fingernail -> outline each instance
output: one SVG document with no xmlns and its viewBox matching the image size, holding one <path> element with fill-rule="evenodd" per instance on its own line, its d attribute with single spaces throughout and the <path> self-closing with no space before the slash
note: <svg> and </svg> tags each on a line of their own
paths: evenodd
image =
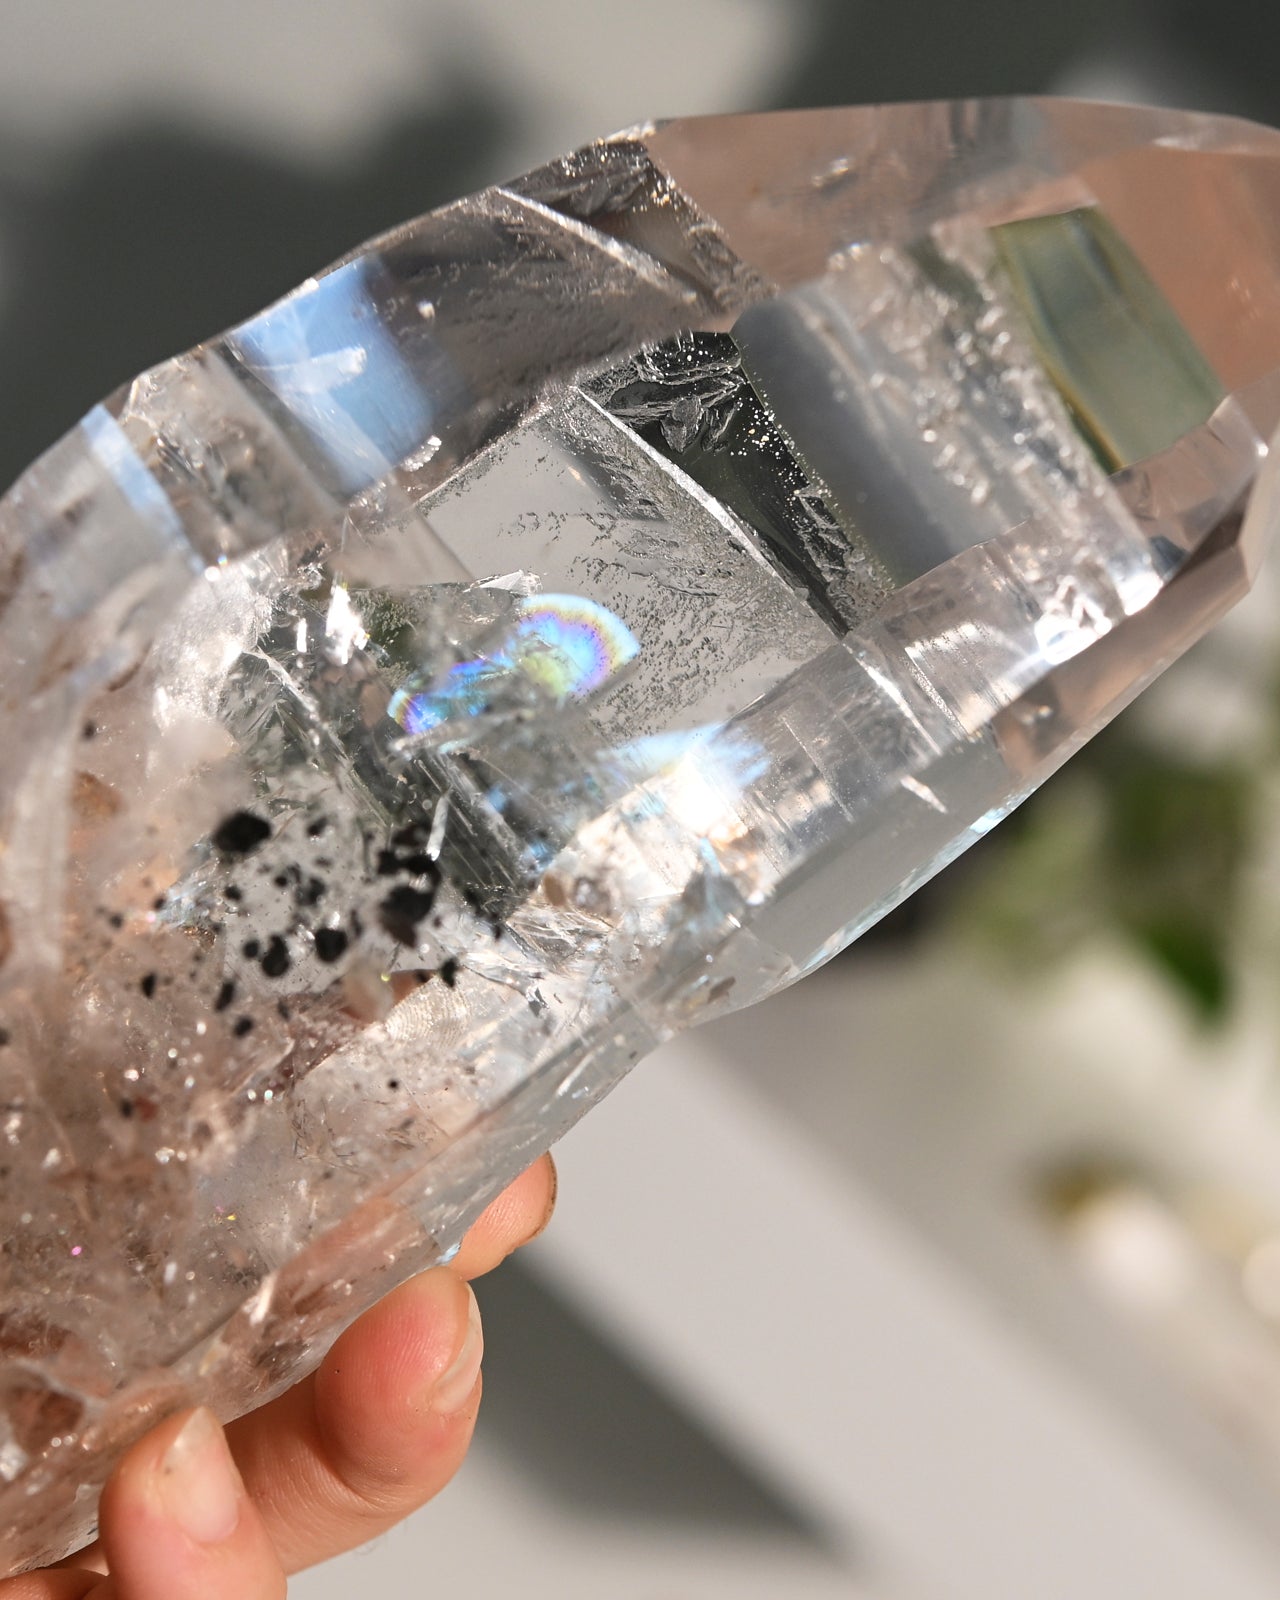
<svg viewBox="0 0 1280 1600">
<path fill-rule="evenodd" d="M 452 1363 L 432 1387 L 429 1403 L 432 1411 L 444 1416 L 452 1415 L 464 1406 L 474 1390 L 483 1358 L 483 1336 L 478 1304 L 474 1292 L 467 1285 L 468 1307 L 466 1332 L 461 1346 Z"/>
<path fill-rule="evenodd" d="M 206 1408 L 196 1409 L 166 1451 L 160 1466 L 159 1489 L 165 1508 L 188 1536 L 200 1544 L 213 1544 L 229 1538 L 238 1523 L 243 1486 L 215 1416 Z"/>
<path fill-rule="evenodd" d="M 549 1174 L 550 1186 L 547 1206 L 543 1216 L 535 1230 L 526 1242 L 531 1243 L 542 1235 L 549 1226 L 555 1211 L 558 1197 L 559 1179 L 558 1170 L 553 1156 L 549 1151 L 545 1157 Z"/>
</svg>

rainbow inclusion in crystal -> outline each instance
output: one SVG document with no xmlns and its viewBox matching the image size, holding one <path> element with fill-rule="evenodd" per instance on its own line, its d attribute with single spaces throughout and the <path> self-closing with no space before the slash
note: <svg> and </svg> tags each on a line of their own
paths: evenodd
<svg viewBox="0 0 1280 1600">
<path fill-rule="evenodd" d="M 541 594 L 520 600 L 517 617 L 491 652 L 454 664 L 443 677 L 424 687 L 420 676 L 410 676 L 390 699 L 387 713 L 410 736 L 425 734 L 454 719 L 481 717 L 492 708 L 494 697 L 515 676 L 540 690 L 554 705 L 585 698 L 603 687 L 638 654 L 640 646 L 630 628 L 603 605 L 582 595 Z"/>
</svg>

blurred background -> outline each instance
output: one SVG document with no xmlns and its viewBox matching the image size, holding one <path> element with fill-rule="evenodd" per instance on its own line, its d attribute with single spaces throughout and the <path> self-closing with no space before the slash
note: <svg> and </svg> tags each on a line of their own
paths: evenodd
<svg viewBox="0 0 1280 1600">
<path fill-rule="evenodd" d="M 481 1287 L 489 1335 L 485 1408 L 472 1461 L 443 1499 L 377 1545 L 297 1581 L 300 1600 L 427 1594 L 663 1600 L 767 1596 L 1001 1600 L 1274 1595 L 1280 1588 L 1280 833 L 1274 822 L 1280 782 L 1280 586 L 1270 571 L 1251 600 L 1014 819 L 826 971 L 773 1003 L 662 1051 L 563 1143 L 561 1212 L 549 1235 Z M 643 4 L 486 0 L 5 0 L 0 11 L 0 475 L 6 482 L 116 383 L 258 308 L 369 234 L 630 122 L 689 112 L 1030 91 L 1182 104 L 1280 121 L 1279 22 L 1255 0 L 1074 0 L 644 0 Z"/>
</svg>

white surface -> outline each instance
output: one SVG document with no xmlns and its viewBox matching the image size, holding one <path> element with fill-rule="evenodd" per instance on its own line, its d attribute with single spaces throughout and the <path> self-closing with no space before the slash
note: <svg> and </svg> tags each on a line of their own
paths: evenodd
<svg viewBox="0 0 1280 1600">
<path fill-rule="evenodd" d="M 1110 1402 L 1083 1369 L 1049 1348 L 836 1155 L 841 1129 L 825 1140 L 780 1111 L 791 1076 L 845 1081 L 858 1070 L 860 1007 L 892 979 L 870 970 L 861 990 L 844 975 L 814 979 L 736 1023 L 736 1045 L 710 1030 L 669 1046 L 645 1064 L 560 1147 L 563 1203 L 557 1225 L 535 1248 L 535 1263 L 563 1293 L 602 1321 L 725 1439 L 819 1514 L 837 1540 L 868 1536 L 872 1568 L 888 1591 L 939 1600 L 1127 1600 L 1156 1593 L 1164 1600 L 1262 1600 L 1280 1588 L 1280 1557 L 1257 1526 L 1231 1513 L 1195 1466 Z M 903 966 L 896 983 L 900 1022 L 909 1015 L 917 980 L 916 1032 L 933 1033 L 936 1062 L 949 1030 L 964 1029 L 926 978 Z M 750 1049 L 775 1085 L 773 1104 L 750 1088 L 735 1059 Z M 914 1165 L 910 1139 L 899 1121 L 886 1164 Z M 809 1109 L 832 1120 L 838 1108 L 809 1101 Z M 926 1145 L 931 1162 L 940 1156 L 936 1126 Z"/>
<path fill-rule="evenodd" d="M 780 1540 L 719 1537 L 633 1523 L 621 1524 L 578 1517 L 541 1493 L 525 1471 L 486 1447 L 482 1422 L 478 1442 L 460 1476 L 438 1500 L 371 1546 L 292 1580 L 291 1600 L 348 1600 L 356 1593 L 378 1600 L 424 1600 L 444 1595 L 459 1600 L 745 1600 L 871 1600 L 846 1571 L 812 1552 Z"/>
</svg>

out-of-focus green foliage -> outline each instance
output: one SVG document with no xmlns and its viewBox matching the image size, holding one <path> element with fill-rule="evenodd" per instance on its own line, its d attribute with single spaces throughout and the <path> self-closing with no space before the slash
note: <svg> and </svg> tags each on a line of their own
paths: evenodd
<svg viewBox="0 0 1280 1600">
<path fill-rule="evenodd" d="M 1243 877 L 1254 841 L 1259 775 L 1245 766 L 1206 767 L 1133 738 L 1123 721 L 1101 737 L 1016 817 L 984 866 L 962 885 L 953 913 L 956 931 L 983 939 L 1023 970 L 1047 966 L 1102 932 L 1120 932 L 1172 982 L 1199 1020 L 1214 1024 L 1227 1016 L 1233 996 L 1233 960 Z"/>
<path fill-rule="evenodd" d="M 1233 932 L 1237 926 L 1241 873 L 1248 856 L 1252 830 L 1252 783 L 1250 774 L 1240 769 L 1204 769 L 1183 764 L 1173 757 L 1118 745 L 1102 768 L 1106 823 L 1102 845 L 1107 910 L 1113 919 L 1176 983 L 1207 1019 L 1222 1017 L 1232 996 L 1231 959 Z"/>
</svg>

